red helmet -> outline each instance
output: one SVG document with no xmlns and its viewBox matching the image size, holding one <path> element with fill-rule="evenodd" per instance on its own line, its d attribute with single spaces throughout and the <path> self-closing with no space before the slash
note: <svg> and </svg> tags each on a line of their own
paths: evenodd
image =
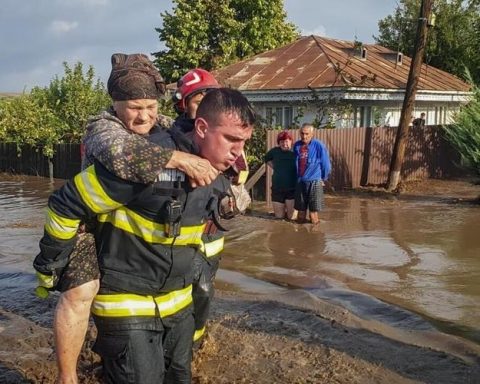
<svg viewBox="0 0 480 384">
<path fill-rule="evenodd" d="M 209 72 L 199 67 L 188 72 L 177 81 L 177 88 L 173 96 L 173 101 L 174 101 L 176 110 L 180 113 L 185 112 L 187 98 L 192 96 L 200 92 L 206 91 L 213 88 L 219 88 L 220 86 L 214 76 Z"/>
</svg>

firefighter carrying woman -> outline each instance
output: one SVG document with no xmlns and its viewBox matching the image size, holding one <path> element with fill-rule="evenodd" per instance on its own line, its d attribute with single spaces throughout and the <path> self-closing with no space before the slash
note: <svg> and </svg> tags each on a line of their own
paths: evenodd
<svg viewBox="0 0 480 384">
<path fill-rule="evenodd" d="M 88 323 L 88 310 L 93 299 L 92 311 L 99 334 L 94 349 L 102 356 L 105 381 L 114 383 L 191 382 L 190 366 L 194 333 L 201 334 L 205 322 L 194 323 L 200 312 L 192 302 L 192 283 L 201 281 L 201 275 L 214 276 L 218 264 L 208 255 L 212 248 L 214 257 L 222 249 L 223 243 L 215 227 L 222 226 L 221 218 L 231 218 L 233 196 L 226 170 L 234 165 L 242 155 L 245 142 L 252 134 L 255 114 L 247 100 L 237 91 L 218 87 L 216 82 L 204 87 L 197 69 L 191 80 L 180 81 L 176 98 L 178 107 L 188 113 L 188 102 L 196 95 L 202 94 L 203 100 L 196 113 L 192 132 L 186 133 L 175 122 L 169 130 L 157 124 L 157 99 L 165 92 L 165 85 L 159 73 L 144 55 L 113 54 L 108 89 L 113 101 L 112 107 L 90 122 L 84 142 L 86 163 L 92 163 L 50 197 L 44 236 L 40 243 L 41 251 L 34 263 L 42 286 L 61 291 L 54 322 L 57 359 L 59 367 L 58 383 L 77 383 L 76 364 Z M 94 221 L 95 248 L 89 239 L 90 235 L 78 235 L 80 224 Z M 182 84 L 194 84 L 199 78 L 200 86 L 190 93 L 181 93 Z M 207 287 L 203 296 L 208 303 L 212 291 Z"/>
</svg>

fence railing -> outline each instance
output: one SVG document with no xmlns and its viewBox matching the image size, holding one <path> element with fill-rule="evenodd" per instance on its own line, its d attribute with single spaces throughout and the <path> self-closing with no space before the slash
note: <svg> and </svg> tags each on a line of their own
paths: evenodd
<svg viewBox="0 0 480 384">
<path fill-rule="evenodd" d="M 54 146 L 55 154 L 51 160 L 42 154 L 42 148 L 25 146 L 18 151 L 15 143 L 0 143 L 0 171 L 29 175 L 34 175 L 64 179 L 70 178 L 80 171 L 81 165 L 80 144 L 58 144 Z"/>
<path fill-rule="evenodd" d="M 377 127 L 373 128 L 327 129 L 315 130 L 314 137 L 324 142 L 329 151 L 332 164 L 332 171 L 329 181 L 331 186 L 337 189 L 347 189 L 370 185 L 385 185 L 388 180 L 388 175 L 397 128 L 393 127 Z M 441 126 L 428 126 L 421 128 L 410 127 L 409 134 L 402 171 L 402 180 L 406 181 L 431 178 L 448 178 L 459 173 L 460 154 L 443 138 Z M 279 130 L 269 130 L 267 134 L 267 150 L 277 145 L 276 140 Z M 266 175 L 266 190 L 267 202 L 270 203 L 270 194 L 272 170 L 267 166 Z M 299 130 L 289 130 L 294 142 L 299 139 Z"/>
<path fill-rule="evenodd" d="M 336 189 L 355 188 L 361 186 L 386 184 L 396 131 L 395 127 L 390 128 L 371 128 L 327 129 L 315 130 L 315 137 L 323 141 L 329 150 L 332 163 L 332 172 L 329 183 Z M 444 178 L 456 175 L 459 171 L 456 165 L 460 162 L 459 154 L 443 139 L 441 127 L 428 126 L 423 128 L 411 128 L 402 171 L 402 180 L 433 178 Z M 41 148 L 23 147 L 19 153 L 15 143 L 0 143 L 0 171 L 65 179 L 73 177 L 81 168 L 80 144 L 59 144 L 55 146 L 55 155 L 51 161 L 41 153 Z M 275 146 L 278 130 L 268 130 L 267 135 L 267 150 Z M 272 170 L 266 166 L 266 196 L 269 203 Z M 299 139 L 298 130 L 290 130 L 294 140 Z"/>
</svg>

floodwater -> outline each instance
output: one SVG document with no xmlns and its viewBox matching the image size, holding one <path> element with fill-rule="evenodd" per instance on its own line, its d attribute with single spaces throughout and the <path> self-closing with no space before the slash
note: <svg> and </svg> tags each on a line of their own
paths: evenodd
<svg viewBox="0 0 480 384">
<path fill-rule="evenodd" d="M 375 320 L 400 328 L 420 330 L 439 329 L 480 343 L 480 207 L 420 201 L 385 200 L 344 196 L 326 196 L 327 208 L 318 227 L 275 220 L 267 214 L 257 214 L 241 217 L 233 230 L 229 232 L 225 250 L 217 280 L 219 288 L 269 295 L 299 289 L 307 291 L 310 295 L 341 305 L 362 318 Z M 35 280 L 31 263 L 38 250 L 38 241 L 43 233 L 44 211 L 48 196 L 62 181 L 51 182 L 45 178 L 23 176 L 19 177 L 2 175 L 0 181 L 0 209 L 2 220 L 0 228 L 0 302 L 11 310 L 26 304 L 16 296 L 27 288 L 34 288 Z"/>
</svg>

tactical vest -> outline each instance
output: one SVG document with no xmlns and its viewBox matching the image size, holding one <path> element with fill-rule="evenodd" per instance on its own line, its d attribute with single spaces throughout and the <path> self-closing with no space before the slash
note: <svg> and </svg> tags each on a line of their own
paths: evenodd
<svg viewBox="0 0 480 384">
<path fill-rule="evenodd" d="M 133 201 L 111 212 L 98 216 L 99 225 L 96 230 L 96 234 L 99 264 L 102 276 L 100 293 L 117 292 L 126 292 L 143 295 L 156 295 L 182 289 L 191 284 L 193 278 L 192 263 L 196 251 L 201 245 L 201 239 L 209 214 L 207 206 L 211 198 L 215 183 L 206 187 L 190 188 L 184 174 L 180 171 L 167 169 L 160 174 L 154 184 L 145 188 Z M 164 130 L 159 135 L 158 142 L 162 147 L 179 149 L 186 142 L 180 142 Z M 176 234 L 172 234 L 171 209 L 173 203 L 181 210 Z"/>
</svg>

